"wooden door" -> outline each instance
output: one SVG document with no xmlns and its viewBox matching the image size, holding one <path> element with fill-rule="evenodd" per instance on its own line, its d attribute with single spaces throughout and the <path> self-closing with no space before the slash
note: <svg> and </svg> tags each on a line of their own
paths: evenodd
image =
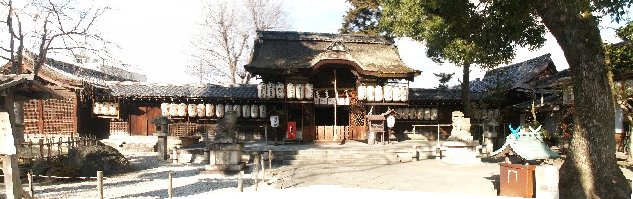
<svg viewBox="0 0 633 199">
<path fill-rule="evenodd" d="M 130 129 L 131 135 L 140 136 L 152 136 L 155 131 L 156 131 L 155 126 L 151 122 L 155 117 L 160 116 L 161 112 L 160 107 L 133 107 L 130 114 Z"/>
</svg>

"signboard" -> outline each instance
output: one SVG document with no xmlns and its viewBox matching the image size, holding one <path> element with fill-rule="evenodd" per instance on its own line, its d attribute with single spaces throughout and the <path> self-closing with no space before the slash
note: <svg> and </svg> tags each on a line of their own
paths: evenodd
<svg viewBox="0 0 633 199">
<path fill-rule="evenodd" d="M 279 127 L 279 116 L 272 116 L 270 117 L 271 127 Z"/>
<path fill-rule="evenodd" d="M 9 115 L 7 112 L 0 112 L 0 154 L 3 155 L 12 155 L 16 154 L 16 148 L 14 144 L 14 140 L 13 136 L 10 122 Z"/>
</svg>

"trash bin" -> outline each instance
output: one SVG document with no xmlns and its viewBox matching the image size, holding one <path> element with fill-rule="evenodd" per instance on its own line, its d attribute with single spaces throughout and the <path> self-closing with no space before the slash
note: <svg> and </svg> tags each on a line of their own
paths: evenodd
<svg viewBox="0 0 633 199">
<path fill-rule="evenodd" d="M 504 196 L 518 197 L 531 198 L 535 197 L 535 177 L 534 179 L 536 165 L 524 165 L 516 164 L 500 163 L 500 173 L 499 182 L 500 186 L 499 195 Z"/>
</svg>

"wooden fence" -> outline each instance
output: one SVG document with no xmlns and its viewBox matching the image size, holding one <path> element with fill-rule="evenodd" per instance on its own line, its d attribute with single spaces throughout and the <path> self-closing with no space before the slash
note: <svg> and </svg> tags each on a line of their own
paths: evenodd
<svg viewBox="0 0 633 199">
<path fill-rule="evenodd" d="M 19 143 L 18 146 L 19 163 L 32 163 L 37 160 L 42 159 L 49 159 L 54 157 L 59 156 L 67 155 L 69 150 L 75 147 L 82 146 L 86 146 L 95 145 L 98 143 L 98 139 L 95 137 L 27 137 L 24 142 Z"/>
</svg>

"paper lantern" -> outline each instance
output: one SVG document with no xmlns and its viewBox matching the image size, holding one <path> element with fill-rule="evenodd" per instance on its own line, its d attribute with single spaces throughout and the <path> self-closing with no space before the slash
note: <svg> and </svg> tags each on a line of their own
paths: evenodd
<svg viewBox="0 0 633 199">
<path fill-rule="evenodd" d="M 237 118 L 242 117 L 241 106 L 239 105 L 234 105 L 233 108 L 233 110 L 237 112 L 237 117 L 239 117 Z"/>
<path fill-rule="evenodd" d="M 178 104 L 172 103 L 171 105 L 170 103 L 169 110 L 170 116 L 178 116 Z"/>
<path fill-rule="evenodd" d="M 313 99 L 313 92 L 314 92 L 313 88 L 313 84 L 309 83 L 306 83 L 304 87 L 305 93 L 304 95 L 306 99 Z"/>
<path fill-rule="evenodd" d="M 259 105 L 259 114 L 260 118 L 266 118 L 267 116 L 267 114 L 266 105 Z"/>
<path fill-rule="evenodd" d="M 250 108 L 250 114 L 251 118 L 258 118 L 259 116 L 258 105 L 251 105 Z"/>
<path fill-rule="evenodd" d="M 358 86 L 357 93 L 357 99 L 360 100 L 365 100 L 366 98 L 366 87 L 362 85 L 360 86 Z"/>
<path fill-rule="evenodd" d="M 118 103 L 110 103 L 110 107 L 108 107 L 108 115 L 117 115 L 118 111 Z"/>
<path fill-rule="evenodd" d="M 295 98 L 295 87 L 293 83 L 288 83 L 286 88 L 287 90 L 286 94 L 288 99 L 292 99 Z"/>
<path fill-rule="evenodd" d="M 401 89 L 399 87 L 395 86 L 393 87 L 392 88 L 392 99 L 395 103 L 396 102 L 400 101 L 400 93 Z"/>
<path fill-rule="evenodd" d="M 409 108 L 402 108 L 402 119 L 406 120 L 409 119 Z"/>
<path fill-rule="evenodd" d="M 396 115 L 396 119 L 402 119 L 402 112 L 401 108 L 395 108 L 394 111 L 395 111 L 399 114 Z"/>
<path fill-rule="evenodd" d="M 187 115 L 187 105 L 184 103 L 182 103 L 178 105 L 178 116 L 179 116 L 183 117 Z"/>
<path fill-rule="evenodd" d="M 403 86 L 399 89 L 401 89 L 400 94 L 400 101 L 407 101 L 408 99 L 408 88 L 407 86 Z"/>
<path fill-rule="evenodd" d="M 242 114 L 243 118 L 248 118 L 252 117 L 250 115 L 251 111 L 250 109 L 250 105 L 242 105 Z"/>
<path fill-rule="evenodd" d="M 205 104 L 198 104 L 197 107 L 196 112 L 198 117 L 205 117 L 206 115 L 206 111 Z"/>
<path fill-rule="evenodd" d="M 432 120 L 436 120 L 438 116 L 438 109 L 436 108 L 432 108 L 431 111 L 431 115 L 430 119 Z"/>
<path fill-rule="evenodd" d="M 205 114 L 207 117 L 211 117 L 215 116 L 215 105 L 211 104 L 205 104 Z"/>
<path fill-rule="evenodd" d="M 227 105 L 224 105 L 224 110 L 223 108 L 224 112 L 224 115 L 226 115 L 226 113 L 232 110 L 233 110 L 233 106 L 229 104 L 225 104 Z"/>
<path fill-rule="evenodd" d="M 303 84 L 296 84 L 295 87 L 296 87 L 295 90 L 295 96 L 298 100 L 302 100 L 304 97 L 304 93 Z"/>
<path fill-rule="evenodd" d="M 171 106 L 167 103 L 161 103 L 161 115 L 164 116 L 169 116 L 169 106 Z"/>
<path fill-rule="evenodd" d="M 388 85 L 385 85 L 383 88 L 383 96 L 385 101 L 392 101 L 393 99 L 392 86 Z"/>
<path fill-rule="evenodd" d="M 366 87 L 366 95 L 367 101 L 375 101 L 374 98 L 375 95 L 374 90 L 374 86 L 369 85 L 367 86 Z"/>
<path fill-rule="evenodd" d="M 417 108 L 416 111 L 416 118 L 417 120 L 421 120 L 424 119 L 424 108 Z"/>
<path fill-rule="evenodd" d="M 94 102 L 93 107 L 93 113 L 96 114 L 100 114 L 101 112 L 101 108 L 102 104 L 98 102 Z"/>
<path fill-rule="evenodd" d="M 217 104 L 215 107 L 215 113 L 216 117 L 220 118 L 224 116 L 224 110 L 225 106 L 222 104 Z"/>
<path fill-rule="evenodd" d="M 286 98 L 285 97 L 285 88 L 283 83 L 277 83 L 276 86 L 276 97 L 280 99 Z"/>
<path fill-rule="evenodd" d="M 257 87 L 258 92 L 258 96 L 261 100 L 262 99 L 266 98 L 267 94 L 267 88 L 266 84 L 262 82 L 263 83 L 259 83 Z"/>
<path fill-rule="evenodd" d="M 383 100 L 383 90 L 382 86 L 378 85 L 376 87 L 375 85 L 374 91 L 375 95 L 374 93 L 374 99 L 375 101 L 379 101 L 379 102 Z"/>
<path fill-rule="evenodd" d="M 197 105 L 195 104 L 188 104 L 187 108 L 187 112 L 190 117 L 196 117 L 197 115 Z"/>
<path fill-rule="evenodd" d="M 109 110 L 108 109 L 110 105 L 110 103 L 109 102 L 105 102 L 105 104 L 104 102 L 100 108 L 100 114 L 106 115 L 106 113 L 107 115 Z"/>
<path fill-rule="evenodd" d="M 425 108 L 424 111 L 424 120 L 431 120 L 431 109 L 429 108 Z"/>
<path fill-rule="evenodd" d="M 267 96 L 265 96 L 269 99 L 271 99 L 275 98 L 276 94 L 275 93 L 275 84 L 271 82 L 267 84 Z"/>
</svg>

